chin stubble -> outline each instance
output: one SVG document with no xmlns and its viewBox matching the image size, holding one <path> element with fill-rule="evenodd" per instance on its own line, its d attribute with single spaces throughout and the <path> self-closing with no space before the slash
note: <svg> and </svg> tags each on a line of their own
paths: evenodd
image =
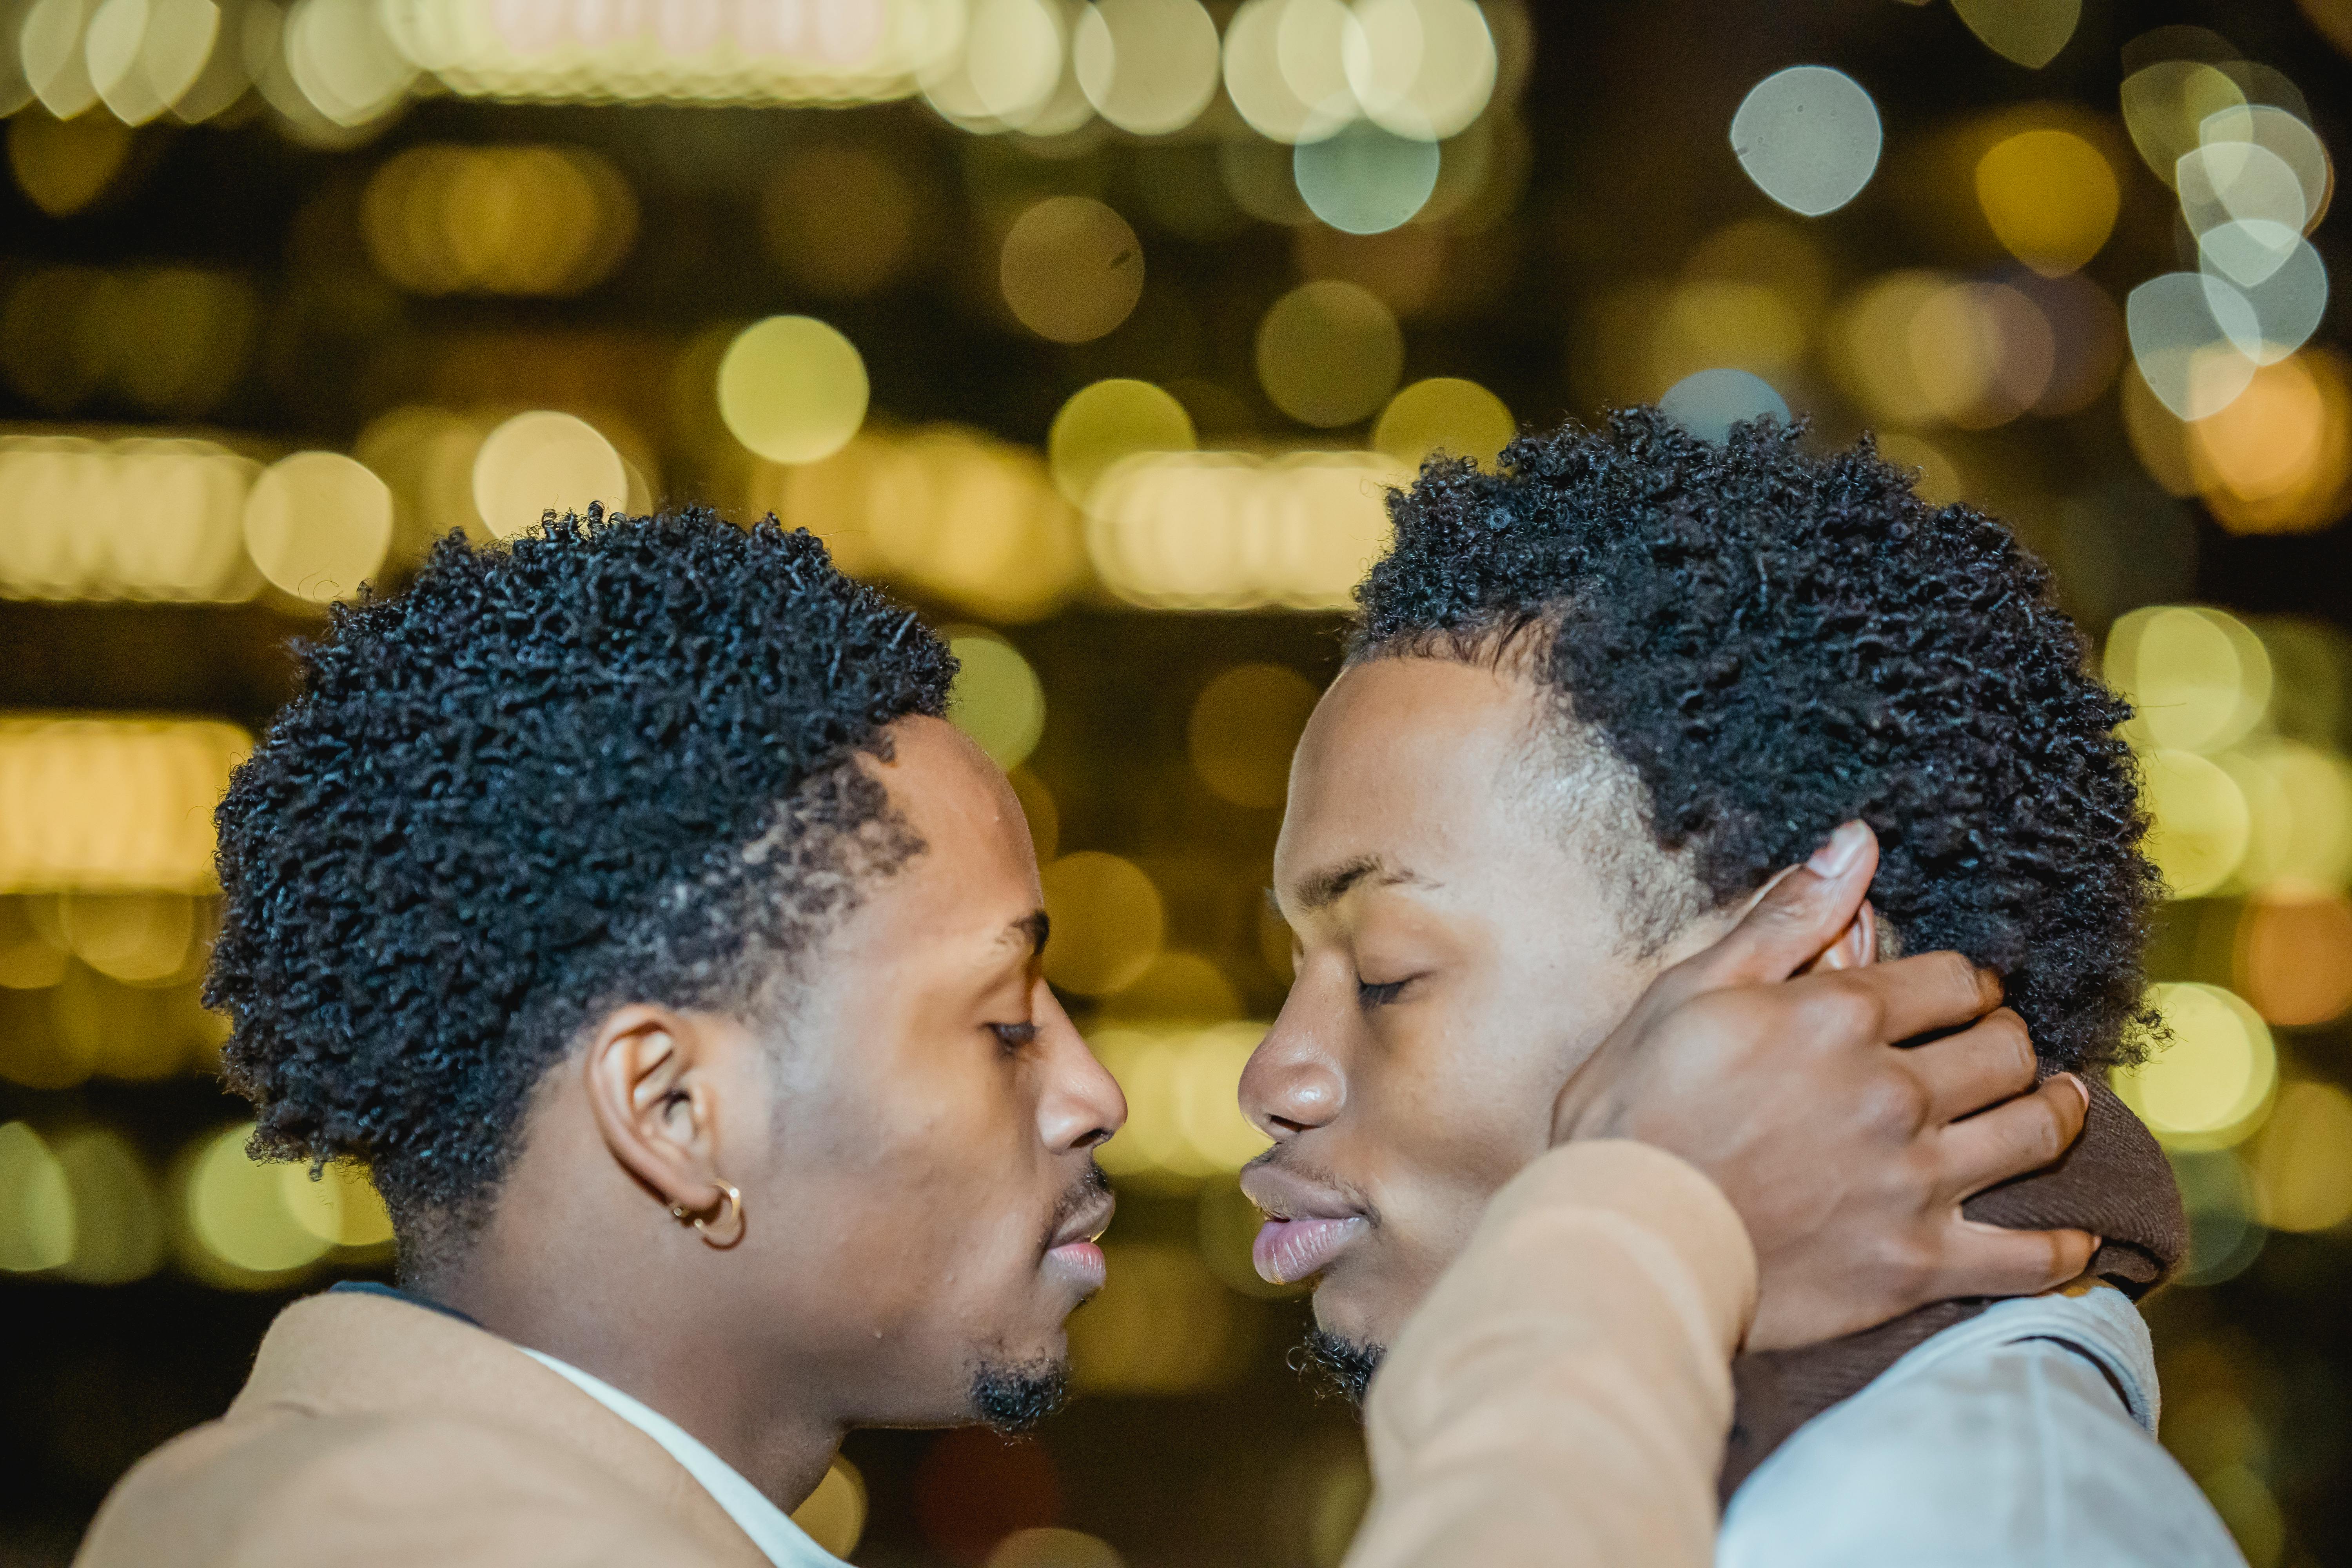
<svg viewBox="0 0 2352 1568">
<path fill-rule="evenodd" d="M 1290 1364 L 1317 1385 L 1319 1395 L 1340 1395 L 1360 1409 L 1370 1384 L 1386 1353 L 1384 1346 L 1349 1340 L 1317 1328 L 1308 1331 L 1302 1345 L 1291 1356 Z"/>
<path fill-rule="evenodd" d="M 1061 1407 L 1067 1395 L 1068 1370 L 1065 1363 L 1046 1358 L 1024 1364 L 982 1363 L 974 1373 L 970 1395 L 972 1410 L 981 1422 L 1000 1434 L 1016 1434 L 1032 1428 Z"/>
</svg>

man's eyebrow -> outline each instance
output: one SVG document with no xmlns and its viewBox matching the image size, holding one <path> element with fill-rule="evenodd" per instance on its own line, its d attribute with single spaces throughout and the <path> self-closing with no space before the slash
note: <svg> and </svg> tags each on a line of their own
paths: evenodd
<svg viewBox="0 0 2352 1568">
<path fill-rule="evenodd" d="M 1050 921 L 1045 910 L 1040 909 L 1009 923 L 999 939 L 1006 945 L 1025 948 L 1030 957 L 1041 953 L 1046 943 L 1050 931 Z"/>
<path fill-rule="evenodd" d="M 1322 869 L 1303 879 L 1296 884 L 1292 894 L 1300 912 L 1310 913 L 1330 907 L 1368 877 L 1381 885 L 1423 881 L 1421 878 L 1375 854 L 1366 854 Z"/>
</svg>

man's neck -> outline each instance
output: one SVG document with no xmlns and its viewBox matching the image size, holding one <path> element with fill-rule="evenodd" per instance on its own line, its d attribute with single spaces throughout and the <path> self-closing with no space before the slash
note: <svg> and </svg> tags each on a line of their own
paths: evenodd
<svg viewBox="0 0 2352 1568">
<path fill-rule="evenodd" d="M 807 1382 L 773 1364 L 772 1345 L 755 1354 L 709 1322 L 708 1304 L 665 1300 L 660 1290 L 625 1298 L 607 1282 L 637 1271 L 583 1261 L 557 1268 L 537 1259 L 520 1276 L 482 1261 L 496 1245 L 487 1237 L 474 1258 L 403 1283 L 407 1291 L 473 1319 L 488 1331 L 587 1373 L 671 1420 L 709 1447 L 778 1506 L 790 1511 L 816 1489 L 845 1435 L 840 1423 L 819 1411 L 824 1401 Z M 549 1279 L 566 1282 L 562 1289 L 549 1289 Z"/>
</svg>

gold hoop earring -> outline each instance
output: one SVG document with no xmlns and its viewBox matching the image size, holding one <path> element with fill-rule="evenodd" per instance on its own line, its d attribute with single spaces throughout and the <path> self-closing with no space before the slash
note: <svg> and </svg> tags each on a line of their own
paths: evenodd
<svg viewBox="0 0 2352 1568">
<path fill-rule="evenodd" d="M 728 1211 L 727 1218 L 732 1221 L 732 1234 L 721 1240 L 704 1215 L 688 1210 L 682 1205 L 673 1205 L 670 1209 L 674 1218 L 689 1225 L 701 1235 L 707 1245 L 721 1250 L 730 1248 L 740 1242 L 747 1229 L 740 1189 L 730 1184 L 721 1181 L 714 1183 L 721 1194 L 719 1204 L 712 1205 L 714 1209 L 723 1205 Z"/>
</svg>

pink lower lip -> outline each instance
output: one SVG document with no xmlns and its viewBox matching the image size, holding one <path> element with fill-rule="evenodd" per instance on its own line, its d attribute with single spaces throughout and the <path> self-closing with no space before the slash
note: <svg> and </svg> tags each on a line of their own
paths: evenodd
<svg viewBox="0 0 2352 1568">
<path fill-rule="evenodd" d="M 1077 1241 L 1053 1247 L 1046 1255 L 1048 1259 L 1057 1264 L 1090 1293 L 1100 1289 L 1107 1281 L 1107 1263 L 1101 1248 L 1092 1241 Z"/>
<path fill-rule="evenodd" d="M 1361 1215 L 1339 1218 L 1269 1219 L 1255 1239 L 1252 1260 L 1257 1273 L 1268 1282 L 1281 1284 L 1297 1281 L 1326 1268 L 1367 1225 Z"/>
</svg>

